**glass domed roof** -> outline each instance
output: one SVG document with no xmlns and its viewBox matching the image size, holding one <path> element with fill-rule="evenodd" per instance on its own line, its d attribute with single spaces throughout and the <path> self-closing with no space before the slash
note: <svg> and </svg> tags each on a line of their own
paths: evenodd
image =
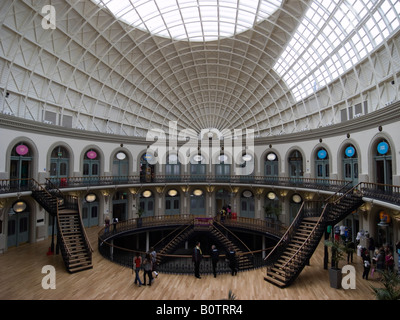
<svg viewBox="0 0 400 320">
<path fill-rule="evenodd" d="M 231 0 L 140 0 L 94 0 L 94 2 L 106 8 L 118 18 L 133 26 L 149 32 L 156 35 L 179 40 L 202 41 L 211 41 L 226 37 L 230 37 L 249 29 L 259 22 L 265 20 L 279 8 L 281 4 L 282 0 L 263 0 L 259 1 Z"/>
</svg>

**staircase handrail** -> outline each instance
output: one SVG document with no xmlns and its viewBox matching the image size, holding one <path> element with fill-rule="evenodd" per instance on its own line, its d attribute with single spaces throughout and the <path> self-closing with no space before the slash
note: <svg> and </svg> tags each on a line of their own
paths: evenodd
<svg viewBox="0 0 400 320">
<path fill-rule="evenodd" d="M 94 251 L 87 235 L 86 229 L 85 229 L 82 217 L 81 213 L 80 215 L 79 204 L 78 206 L 78 214 L 80 222 L 81 230 L 81 232 L 84 238 L 89 250 L 91 256 Z"/>
<path fill-rule="evenodd" d="M 172 242 L 179 236 L 185 232 L 189 227 L 193 226 L 193 223 L 194 219 L 193 218 L 192 223 L 190 223 L 183 229 L 171 240 L 169 242 L 166 246 L 164 246 L 165 249 L 168 245 L 168 244 Z M 163 253 L 161 252 L 160 252 L 161 254 Z"/>
<path fill-rule="evenodd" d="M 227 228 L 222 224 L 219 222 L 214 218 L 214 222 L 212 226 L 215 228 L 216 228 L 214 224 L 216 224 L 222 227 L 232 235 L 246 248 L 247 252 L 251 252 L 251 250 L 237 235 Z"/>
<path fill-rule="evenodd" d="M 302 251 L 305 245 L 314 234 L 317 228 L 321 226 L 321 222 L 325 217 L 324 215 L 326 210 L 329 205 L 325 205 L 323 208 L 322 212 L 312 230 L 309 234 L 306 239 L 302 244 L 292 255 L 286 262 L 282 267 L 282 269 L 286 269 L 285 268 L 294 258 L 300 251 Z"/>
<path fill-rule="evenodd" d="M 267 260 L 282 244 L 283 246 L 283 242 L 286 242 L 289 238 L 290 233 L 294 230 L 295 225 L 297 224 L 300 217 L 303 212 L 304 204 L 305 203 L 304 200 L 295 218 L 284 234 L 275 246 L 264 259 L 265 260 Z"/>
<path fill-rule="evenodd" d="M 57 226 L 59 236 L 63 239 L 64 239 L 63 231 L 62 231 L 60 218 L 58 202 L 57 203 Z M 68 258 L 72 256 L 71 252 L 69 250 L 68 246 L 65 245 L 64 241 L 62 241 L 62 244 L 65 250 L 68 257 Z"/>
</svg>

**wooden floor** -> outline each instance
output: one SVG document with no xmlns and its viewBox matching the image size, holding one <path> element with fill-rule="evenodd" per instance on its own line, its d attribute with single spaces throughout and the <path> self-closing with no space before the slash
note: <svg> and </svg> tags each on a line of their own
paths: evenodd
<svg viewBox="0 0 400 320">
<path fill-rule="evenodd" d="M 138 287 L 132 283 L 134 279 L 130 269 L 115 264 L 103 258 L 97 251 L 97 234 L 98 228 L 89 228 L 88 233 L 94 249 L 93 269 L 69 275 L 65 270 L 61 257 L 56 255 L 50 256 L 46 255 L 51 239 L 32 244 L 28 244 L 9 249 L 6 253 L 0 255 L 0 300 L 38 300 L 46 299 L 59 300 L 99 300 L 103 299 L 134 300 L 215 300 L 226 299 L 230 289 L 239 300 L 375 300 L 370 285 L 379 286 L 377 280 L 371 280 L 367 281 L 362 279 L 362 266 L 360 258 L 355 255 L 356 279 L 356 290 L 333 289 L 329 287 L 328 271 L 323 269 L 322 261 L 323 247 L 321 243 L 313 256 L 310 265 L 306 267 L 295 282 L 289 288 L 281 289 L 274 286 L 264 280 L 265 269 L 242 272 L 234 277 L 227 274 L 216 277 L 205 275 L 199 280 L 192 275 L 178 275 L 160 274 L 151 287 L 147 286 Z M 43 289 L 41 284 L 44 276 L 41 268 L 46 265 L 53 265 L 56 270 L 56 289 Z"/>
</svg>

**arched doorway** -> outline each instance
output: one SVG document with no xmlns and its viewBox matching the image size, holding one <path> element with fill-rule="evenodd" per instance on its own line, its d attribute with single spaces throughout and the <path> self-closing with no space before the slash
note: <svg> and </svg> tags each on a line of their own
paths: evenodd
<svg viewBox="0 0 400 320">
<path fill-rule="evenodd" d="M 118 218 L 119 223 L 121 221 L 127 220 L 128 212 L 127 213 L 128 208 L 128 204 L 127 193 L 123 191 L 116 191 L 114 195 L 112 201 L 112 206 L 113 210 L 112 214 L 112 218 Z"/>
<path fill-rule="evenodd" d="M 149 190 L 146 190 L 141 193 L 140 197 L 139 208 L 142 212 L 142 217 L 147 217 L 154 216 L 154 207 L 155 201 L 153 192 Z"/>
<path fill-rule="evenodd" d="M 12 148 L 10 160 L 10 179 L 15 181 L 11 181 L 11 187 L 18 189 L 30 186 L 29 185 L 29 181 L 27 180 L 31 178 L 32 170 L 32 165 L 33 153 L 30 147 L 22 142 L 17 144 Z"/>
<path fill-rule="evenodd" d="M 223 207 L 226 207 L 230 205 L 231 203 L 231 192 L 223 188 L 216 190 L 215 194 L 216 208 L 216 213 L 220 212 Z"/>
<path fill-rule="evenodd" d="M 343 165 L 343 176 L 345 181 L 351 182 L 353 186 L 357 185 L 358 183 L 359 168 L 358 163 L 358 154 L 356 148 L 352 145 L 351 144 L 346 146 L 342 159 Z"/>
<path fill-rule="evenodd" d="M 193 155 L 190 161 L 190 169 L 191 181 L 205 181 L 206 175 L 206 166 L 204 157 L 200 154 Z"/>
<path fill-rule="evenodd" d="M 166 193 L 165 198 L 165 215 L 173 215 L 180 214 L 180 194 L 178 190 L 174 189 L 171 189 Z"/>
<path fill-rule="evenodd" d="M 302 155 L 299 150 L 295 150 L 290 153 L 288 160 L 289 166 L 289 175 L 291 182 L 295 182 L 302 179 L 303 175 L 303 159 Z"/>
<path fill-rule="evenodd" d="M 128 181 L 129 169 L 129 158 L 125 152 L 121 151 L 119 151 L 114 155 L 113 160 L 112 172 L 114 181 L 117 183 L 121 183 L 127 181 Z"/>
<path fill-rule="evenodd" d="M 278 157 L 274 152 L 270 152 L 265 156 L 264 167 L 264 173 L 266 177 L 278 177 L 279 173 L 278 164 Z"/>
<path fill-rule="evenodd" d="M 140 161 L 140 182 L 153 182 L 155 177 L 155 165 L 150 163 L 153 161 L 153 155 L 149 153 L 146 153 L 141 156 Z"/>
<path fill-rule="evenodd" d="M 375 179 L 376 183 L 386 185 L 393 185 L 392 166 L 392 154 L 391 147 L 387 140 L 383 139 L 376 140 L 374 151 L 374 158 L 375 166 L 374 164 L 375 172 Z"/>
<path fill-rule="evenodd" d="M 204 215 L 206 214 L 205 201 L 205 195 L 203 190 L 201 189 L 194 189 L 190 196 L 190 213 L 194 215 Z"/>
<path fill-rule="evenodd" d="M 12 206 L 8 212 L 7 238 L 7 248 L 11 247 L 18 246 L 29 241 L 30 219 L 30 209 L 29 204 L 22 200 L 17 200 Z"/>
<path fill-rule="evenodd" d="M 315 171 L 316 169 L 315 175 L 317 179 L 329 179 L 330 176 L 329 155 L 326 149 L 324 148 L 319 148 L 317 152 L 316 151 L 315 167 Z"/>
<path fill-rule="evenodd" d="M 69 175 L 69 165 L 70 157 L 69 153 L 66 148 L 65 148 L 61 146 L 58 146 L 53 149 L 51 153 L 50 164 L 50 177 L 53 178 L 60 179 L 60 184 L 63 182 L 65 183 L 66 179 Z"/>
<path fill-rule="evenodd" d="M 82 204 L 82 220 L 85 227 L 90 227 L 99 225 L 99 204 L 97 195 L 93 193 L 88 193 L 85 197 Z"/>
<path fill-rule="evenodd" d="M 88 178 L 90 177 L 89 181 L 96 183 L 97 179 L 100 175 L 100 157 L 98 151 L 94 149 L 90 149 L 85 152 L 83 162 L 83 176 Z"/>
<path fill-rule="evenodd" d="M 227 155 L 222 153 L 218 156 L 218 157 L 217 161 L 215 165 L 215 176 L 216 180 L 225 180 L 225 181 L 230 179 L 231 171 L 231 164 L 229 163 L 229 159 Z"/>
<path fill-rule="evenodd" d="M 165 177 L 167 181 L 171 181 L 180 180 L 181 170 L 181 165 L 177 154 L 169 154 L 167 157 L 167 162 L 165 165 Z"/>
<path fill-rule="evenodd" d="M 254 218 L 255 216 L 255 202 L 253 193 L 249 190 L 246 190 L 242 192 L 240 202 L 241 203 L 240 208 L 241 208 L 240 215 L 241 217 Z"/>
</svg>

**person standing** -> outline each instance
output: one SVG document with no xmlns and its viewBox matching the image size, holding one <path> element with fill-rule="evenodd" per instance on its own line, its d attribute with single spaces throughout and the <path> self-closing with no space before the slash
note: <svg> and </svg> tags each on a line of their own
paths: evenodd
<svg viewBox="0 0 400 320">
<path fill-rule="evenodd" d="M 149 253 L 146 253 L 146 256 L 143 262 L 144 274 L 144 279 L 143 284 L 146 285 L 146 274 L 148 277 L 149 281 L 148 286 L 151 286 L 152 278 L 152 261 L 151 257 Z"/>
<path fill-rule="evenodd" d="M 135 270 L 135 279 L 134 283 L 139 285 L 139 287 L 143 284 L 140 279 L 139 274 L 139 272 L 141 268 L 142 264 L 142 258 L 139 253 L 140 252 L 137 252 L 133 262 L 133 266 Z"/>
<path fill-rule="evenodd" d="M 105 228 L 105 232 L 104 230 L 105 235 L 107 233 L 109 233 L 110 229 L 110 219 L 108 215 L 107 215 L 105 219 L 105 224 L 104 222 Z"/>
<path fill-rule="evenodd" d="M 217 275 L 217 273 L 216 268 L 217 270 L 217 265 L 219 258 L 219 252 L 215 245 L 212 245 L 211 256 L 212 266 L 214 277 L 215 279 Z"/>
<path fill-rule="evenodd" d="M 150 253 L 152 260 L 152 272 L 154 272 L 156 278 L 158 277 L 158 273 L 156 269 L 157 263 L 157 254 L 155 249 L 153 248 L 155 247 L 151 247 L 150 249 Z"/>
<path fill-rule="evenodd" d="M 195 276 L 197 279 L 201 279 L 200 274 L 200 265 L 202 258 L 202 252 L 200 248 L 200 242 L 197 242 L 192 255 L 192 260 L 194 263 L 195 272 Z"/>
<path fill-rule="evenodd" d="M 368 280 L 368 276 L 371 268 L 371 261 L 369 253 L 369 250 L 366 250 L 364 255 L 363 256 L 364 271 L 363 272 L 362 278 Z"/>
<path fill-rule="evenodd" d="M 236 252 L 232 249 L 234 248 L 230 247 L 228 252 L 227 257 L 229 261 L 229 268 L 230 266 L 232 276 L 238 275 L 237 274 L 237 267 Z"/>
</svg>

